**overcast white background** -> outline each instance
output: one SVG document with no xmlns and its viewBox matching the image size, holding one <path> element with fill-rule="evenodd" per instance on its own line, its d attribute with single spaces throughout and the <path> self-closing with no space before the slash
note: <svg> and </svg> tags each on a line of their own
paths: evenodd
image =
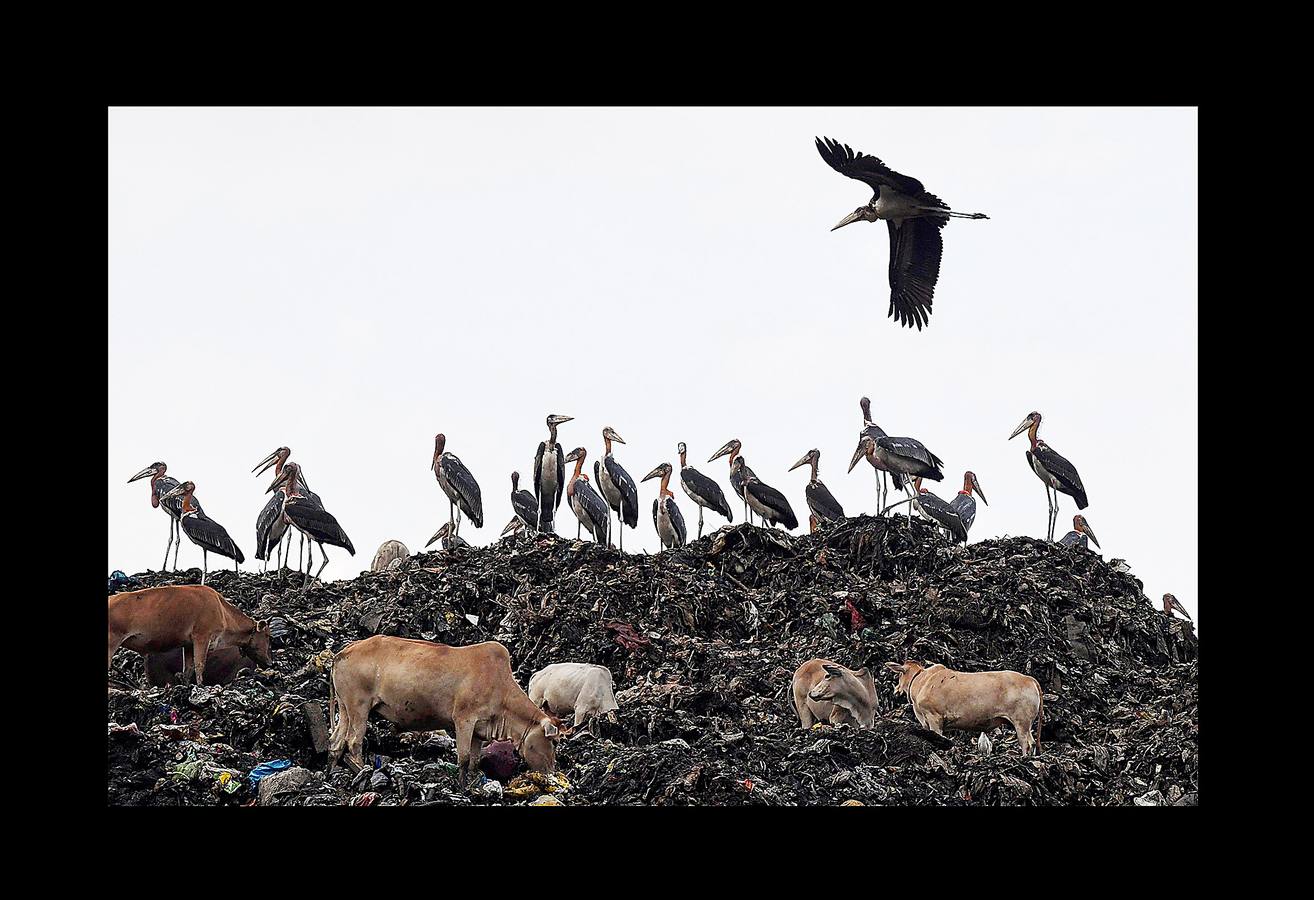
<svg viewBox="0 0 1314 900">
<path fill-rule="evenodd" d="M 1032 408 L 1045 414 L 1040 435 L 1079 469 L 1091 500 L 1085 512 L 1109 556 L 1126 558 L 1154 601 L 1169 590 L 1197 615 L 1197 111 L 1189 109 L 111 109 L 109 116 L 109 305 L 108 566 L 132 573 L 160 567 L 168 531 L 166 514 L 150 507 L 148 482 L 124 484 L 140 468 L 162 459 L 238 542 L 254 569 L 254 523 L 272 475 L 254 478 L 250 468 L 284 443 L 357 546 L 356 557 L 331 547 L 325 579 L 355 576 L 385 539 L 399 538 L 415 553 L 448 515 L 448 503 L 428 466 L 439 430 L 483 486 L 485 528 L 461 527 L 472 544 L 492 543 L 511 516 L 509 472 L 517 468 L 532 491 L 532 460 L 549 412 L 573 415 L 560 440 L 600 455 L 605 424 L 629 441 L 615 455 L 637 480 L 687 442 L 692 463 L 728 488 L 726 460 L 704 461 L 733 436 L 759 477 L 786 493 L 806 530 L 805 470 L 785 470 L 812 446 L 822 450 L 820 475 L 851 515 L 875 510 L 874 476 L 866 462 L 844 474 L 861 422 L 858 397 L 870 395 L 874 419 L 891 435 L 918 437 L 945 461 L 946 481 L 929 487 L 949 499 L 970 467 L 987 493 L 970 538 L 1045 533 L 1045 489 L 1024 462 L 1025 437 L 1005 438 Z M 989 213 L 990 221 L 950 221 L 931 323 L 919 334 L 888 319 L 888 237 L 883 222 L 828 229 L 871 196 L 868 187 L 831 171 L 813 148 L 813 135 L 831 135 L 918 179 L 955 209 Z M 640 484 L 640 528 L 625 533 L 626 551 L 660 549 L 649 513 L 657 482 Z M 672 484 L 693 537 L 698 509 Z M 1064 495 L 1056 535 L 1070 529 L 1075 505 Z M 200 566 L 200 551 L 184 538 L 179 565 Z M 574 537 L 575 518 L 563 501 L 557 530 Z"/>
</svg>

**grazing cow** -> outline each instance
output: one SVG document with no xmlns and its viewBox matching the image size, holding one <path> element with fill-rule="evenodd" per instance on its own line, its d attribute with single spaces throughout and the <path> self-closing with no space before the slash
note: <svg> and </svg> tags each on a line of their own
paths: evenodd
<svg viewBox="0 0 1314 900">
<path fill-rule="evenodd" d="M 108 599 L 108 662 L 120 646 L 145 654 L 190 648 L 197 684 L 203 684 L 209 650 L 232 646 L 263 667 L 272 664 L 268 622 L 252 620 L 210 587 L 199 585 L 170 585 L 111 595 Z M 184 681 L 189 669 L 183 668 Z"/>
<path fill-rule="evenodd" d="M 330 774 L 346 752 L 348 767 L 358 771 L 363 765 L 363 742 L 369 713 L 376 711 L 404 731 L 451 729 L 455 735 L 460 786 L 464 789 L 468 775 L 476 777 L 484 741 L 511 740 L 522 758 L 532 769 L 551 774 L 555 768 L 555 742 L 569 731 L 561 728 L 559 719 L 535 706 L 515 681 L 506 647 L 494 641 L 459 647 L 382 635 L 351 643 L 334 657 L 330 680 L 330 723 L 341 710 L 330 739 L 328 770 Z"/>
<path fill-rule="evenodd" d="M 534 674 L 528 683 L 528 693 L 532 702 L 559 716 L 573 715 L 575 728 L 588 723 L 591 731 L 595 719 L 606 714 L 611 721 L 615 721 L 614 711 L 619 708 L 614 696 L 612 674 L 606 667 L 584 663 L 557 663 L 545 667 Z"/>
<path fill-rule="evenodd" d="M 404 560 L 409 557 L 409 550 L 403 543 L 397 540 L 389 540 L 381 544 L 376 553 L 371 564 L 371 572 L 381 572 L 386 571 L 394 560 L 400 559 Z"/>
<path fill-rule="evenodd" d="M 869 728 L 873 726 L 877 702 L 873 675 L 867 667 L 855 671 L 828 660 L 814 658 L 800 665 L 794 673 L 792 684 L 794 704 L 803 728 L 809 728 L 818 721 L 836 725 L 852 722 L 861 727 Z"/>
<path fill-rule="evenodd" d="M 1013 671 L 959 672 L 938 664 L 926 667 L 908 660 L 902 664 L 886 663 L 886 667 L 899 675 L 896 692 L 909 695 L 917 722 L 942 737 L 944 728 L 983 731 L 1009 724 L 1014 727 L 1023 756 L 1039 751 L 1041 729 L 1043 725 L 1043 691 L 1036 678 Z M 1036 736 L 1033 750 L 1031 727 L 1036 722 Z"/>
<path fill-rule="evenodd" d="M 226 685 L 234 681 L 241 671 L 255 668 L 255 664 L 237 647 L 221 647 L 210 651 L 206 658 L 205 673 L 208 684 Z M 180 647 L 174 650 L 160 653 L 149 653 L 145 655 L 144 668 L 148 683 L 155 687 L 171 685 L 180 681 L 180 676 L 184 669 L 184 650 Z"/>
</svg>

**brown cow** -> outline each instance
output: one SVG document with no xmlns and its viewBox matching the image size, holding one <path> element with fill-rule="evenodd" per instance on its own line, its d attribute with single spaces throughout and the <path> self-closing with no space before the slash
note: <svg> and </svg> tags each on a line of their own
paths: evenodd
<svg viewBox="0 0 1314 900">
<path fill-rule="evenodd" d="M 873 676 L 867 667 L 854 671 L 829 660 L 813 658 L 799 666 L 793 676 L 792 688 L 795 707 L 803 728 L 810 728 L 817 721 L 833 724 L 855 723 L 861 727 L 873 727 L 877 701 Z"/>
<path fill-rule="evenodd" d="M 348 765 L 355 771 L 363 766 L 363 742 L 369 713 L 376 711 L 404 731 L 451 729 L 455 734 L 460 786 L 464 789 L 468 774 L 477 777 L 483 742 L 511 739 L 523 760 L 533 769 L 550 774 L 555 768 L 555 742 L 567 733 L 558 718 L 536 707 L 513 678 L 508 650 L 495 640 L 462 647 L 381 635 L 351 643 L 334 657 L 330 680 L 330 723 L 342 706 L 330 740 L 328 770 L 330 774 L 346 752 Z"/>
<path fill-rule="evenodd" d="M 206 658 L 205 673 L 209 683 L 223 685 L 231 683 L 241 671 L 255 668 L 255 663 L 244 654 L 239 647 L 221 647 L 210 650 Z M 148 683 L 153 686 L 165 686 L 180 682 L 180 676 L 184 669 L 184 650 L 180 647 L 171 651 L 159 653 L 149 653 L 145 655 L 144 668 Z"/>
<path fill-rule="evenodd" d="M 987 730 L 1010 723 L 1014 728 L 1024 757 L 1032 749 L 1031 725 L 1036 722 L 1035 752 L 1039 751 L 1040 733 L 1043 722 L 1043 690 L 1035 678 L 1014 671 L 958 672 L 937 663 L 926 668 L 915 662 L 907 661 L 902 664 L 886 663 L 887 668 L 899 674 L 896 694 L 904 693 L 909 696 L 917 721 L 924 727 L 942 736 L 945 727 L 961 730 Z"/>
<path fill-rule="evenodd" d="M 197 684 L 203 684 L 208 653 L 213 648 L 234 647 L 259 664 L 267 666 L 272 663 L 268 625 L 265 621 L 254 621 L 209 587 L 198 585 L 172 585 L 116 594 L 108 598 L 109 662 L 120 646 L 145 654 L 190 647 Z"/>
</svg>

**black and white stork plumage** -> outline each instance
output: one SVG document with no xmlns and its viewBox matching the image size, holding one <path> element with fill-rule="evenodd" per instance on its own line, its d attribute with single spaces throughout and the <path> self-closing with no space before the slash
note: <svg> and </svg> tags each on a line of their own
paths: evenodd
<svg viewBox="0 0 1314 900">
<path fill-rule="evenodd" d="M 222 526 L 208 516 L 192 503 L 192 497 L 195 487 L 194 482 L 186 481 L 168 491 L 160 497 L 161 502 L 181 497 L 180 527 L 193 543 L 203 550 L 203 572 L 200 584 L 204 584 L 208 570 L 208 552 L 214 552 L 218 555 L 235 560 L 234 571 L 244 560 L 244 555 Z"/>
<path fill-rule="evenodd" d="M 889 315 L 905 326 L 914 325 L 920 330 L 929 320 L 942 254 L 942 229 L 950 217 L 984 219 L 989 217 L 982 213 L 967 214 L 951 211 L 943 201 L 926 190 L 919 180 L 894 172 L 878 158 L 854 151 L 847 146 L 828 138 L 816 138 L 816 145 L 821 157 L 837 172 L 865 183 L 875 191 L 870 201 L 841 220 L 832 231 L 856 221 L 886 220 L 890 237 L 889 281 L 891 290 Z"/>
<path fill-rule="evenodd" d="M 738 467 L 736 463 L 742 447 L 741 442 L 737 439 L 732 439 L 708 459 L 709 463 L 722 456 L 729 455 L 728 461 L 730 470 L 729 481 L 733 491 L 743 502 L 745 519 L 751 525 L 752 519 L 749 511 L 750 507 L 746 492 L 746 481 L 756 477 L 752 470 L 746 466 Z"/>
<path fill-rule="evenodd" d="M 912 488 L 912 479 L 922 477 L 937 481 L 943 480 L 942 461 L 917 439 L 886 436 L 874 439 L 867 435 L 863 435 L 849 465 L 850 471 L 863 456 L 875 457 L 892 475 L 897 474 L 904 477 L 894 480 L 897 487 Z M 913 495 L 903 502 L 916 501 L 915 488 Z M 910 509 L 908 526 L 911 533 L 912 514 Z M 892 508 L 896 503 L 886 507 L 881 514 Z"/>
<path fill-rule="evenodd" d="M 596 542 L 605 545 L 609 544 L 610 513 L 606 501 L 589 485 L 587 476 L 582 474 L 582 468 L 587 456 L 586 448 L 578 447 L 563 458 L 565 462 L 576 462 L 575 469 L 566 486 L 567 501 L 579 522 L 577 529 L 577 541 L 580 536 L 579 526 L 587 528 Z"/>
<path fill-rule="evenodd" d="M 772 526 L 781 524 L 790 531 L 798 526 L 798 520 L 788 501 L 780 491 L 760 481 L 748 468 L 745 458 L 741 454 L 735 458 L 734 469 L 742 480 L 744 493 L 749 507 L 759 514 L 764 522 Z"/>
<path fill-rule="evenodd" d="M 1041 412 L 1032 411 L 1009 436 L 1010 440 L 1025 431 L 1029 434 L 1030 448 L 1026 453 L 1026 459 L 1029 466 L 1046 487 L 1048 513 L 1047 540 L 1053 541 L 1058 511 L 1058 493 L 1064 493 L 1073 497 L 1079 510 L 1085 509 L 1088 505 L 1087 496 L 1079 474 L 1071 463 L 1038 438 L 1038 429 L 1042 420 Z"/>
<path fill-rule="evenodd" d="M 1080 514 L 1076 514 L 1073 520 L 1073 530 L 1067 533 L 1058 543 L 1062 546 L 1078 546 L 1084 549 L 1088 549 L 1088 543 L 1093 542 L 1098 549 L 1100 544 L 1086 519 Z"/>
<path fill-rule="evenodd" d="M 309 540 L 319 545 L 322 558 L 321 565 L 313 577 L 309 575 L 310 564 L 313 560 L 313 547 L 307 546 L 307 577 L 303 584 L 303 591 L 307 589 L 311 581 L 318 579 L 328 562 L 324 544 L 345 548 L 352 557 L 355 552 L 352 542 L 334 516 L 325 509 L 316 496 L 311 496 L 310 492 L 303 490 L 300 467 L 297 463 L 289 462 L 284 465 L 281 473 L 267 489 L 268 493 L 281 492 L 284 498 L 283 513 L 289 523 Z"/>
<path fill-rule="evenodd" d="M 725 517 L 729 523 L 733 521 L 732 511 L 719 484 L 687 464 L 687 449 L 684 442 L 679 442 L 677 450 L 680 462 L 680 475 L 682 488 L 699 509 L 699 517 L 698 538 L 702 537 L 704 508 L 710 509 Z"/>
<path fill-rule="evenodd" d="M 805 499 L 811 513 L 824 522 L 837 521 L 844 518 L 844 512 L 841 505 L 829 490 L 818 478 L 819 450 L 814 448 L 808 451 L 800 460 L 790 467 L 790 471 L 805 465 L 810 465 L 810 478 L 805 490 Z"/>
<path fill-rule="evenodd" d="M 1191 620 L 1191 616 L 1173 594 L 1166 592 L 1163 596 L 1163 608 L 1165 615 L 1172 619 L 1174 610 L 1181 613 L 1186 619 Z"/>
<path fill-rule="evenodd" d="M 904 478 L 898 472 L 890 473 L 883 463 L 873 453 L 866 456 L 877 477 L 877 507 L 878 511 L 884 508 L 888 498 L 888 486 L 886 478 L 887 473 L 893 481 L 896 490 L 903 490 Z M 863 415 L 863 427 L 859 435 L 859 441 L 868 436 L 875 440 L 886 436 L 886 432 L 872 421 L 870 409 L 870 399 L 864 396 L 860 400 L 860 405 Z"/>
<path fill-rule="evenodd" d="M 945 529 L 956 542 L 967 543 L 968 529 L 963 521 L 960 513 L 948 502 L 921 486 L 921 476 L 914 479 L 915 495 L 912 502 L 928 521 Z"/>
<path fill-rule="evenodd" d="M 533 531 L 537 530 L 539 507 L 535 496 L 527 490 L 518 488 L 519 476 L 518 471 L 513 471 L 511 475 L 512 486 L 511 499 L 515 514 L 524 524 L 527 530 Z"/>
<path fill-rule="evenodd" d="M 645 481 L 655 478 L 661 478 L 658 497 L 653 501 L 652 512 L 654 526 L 665 549 L 685 546 L 687 539 L 686 526 L 673 494 L 669 489 L 669 480 L 674 468 L 668 463 L 662 463 L 641 480 Z"/>
<path fill-rule="evenodd" d="M 454 533 L 452 523 L 443 524 L 425 545 L 426 549 L 436 542 L 441 540 L 442 549 L 447 550 L 470 548 L 469 542 Z"/>
<path fill-rule="evenodd" d="M 560 504 L 566 484 L 564 457 L 565 453 L 557 441 L 557 426 L 574 419 L 570 416 L 551 414 L 545 418 L 550 435 L 547 440 L 539 444 L 534 463 L 534 486 L 539 505 L 538 531 L 555 531 L 555 513 Z"/>
<path fill-rule="evenodd" d="M 973 491 L 980 494 L 982 502 L 988 506 L 988 502 L 980 486 L 979 481 L 973 472 L 967 470 L 964 475 L 963 489 L 950 501 L 950 504 L 958 514 L 966 530 L 970 530 L 976 516 L 976 503 L 973 495 Z"/>
<path fill-rule="evenodd" d="M 602 432 L 605 445 L 603 459 L 594 462 L 594 472 L 600 492 L 613 512 L 617 512 L 619 547 L 623 552 L 623 526 L 627 525 L 633 529 L 637 528 L 638 516 L 638 495 L 637 486 L 631 476 L 613 457 L 612 442 L 626 443 L 615 430 L 608 426 Z"/>
<path fill-rule="evenodd" d="M 456 455 L 445 451 L 445 435 L 440 433 L 435 436 L 435 448 L 431 465 L 438 482 L 449 499 L 449 519 L 453 524 L 453 534 L 459 533 L 460 515 L 462 512 L 473 521 L 476 528 L 483 528 L 483 513 L 480 487 L 472 474 Z"/>
<path fill-rule="evenodd" d="M 169 540 L 166 546 L 166 554 L 161 571 L 167 570 L 169 553 L 172 546 L 174 554 L 174 569 L 177 569 L 177 555 L 181 540 L 180 520 L 183 503 L 179 497 L 173 497 L 166 501 L 161 498 L 180 485 L 177 480 L 166 475 L 167 467 L 164 462 L 155 462 L 130 478 L 128 483 L 150 476 L 151 502 L 153 508 L 162 508 L 169 517 Z M 194 497 L 190 500 L 192 508 L 202 515 L 204 511 Z"/>
</svg>

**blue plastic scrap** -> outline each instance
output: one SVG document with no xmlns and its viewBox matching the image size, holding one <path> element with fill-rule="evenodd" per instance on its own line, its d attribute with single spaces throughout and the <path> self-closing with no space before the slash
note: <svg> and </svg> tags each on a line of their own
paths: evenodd
<svg viewBox="0 0 1314 900">
<path fill-rule="evenodd" d="M 250 782 L 253 790 L 262 779 L 279 771 L 292 767 L 294 765 L 291 759 L 280 759 L 262 763 L 254 768 L 249 775 Z"/>
</svg>

